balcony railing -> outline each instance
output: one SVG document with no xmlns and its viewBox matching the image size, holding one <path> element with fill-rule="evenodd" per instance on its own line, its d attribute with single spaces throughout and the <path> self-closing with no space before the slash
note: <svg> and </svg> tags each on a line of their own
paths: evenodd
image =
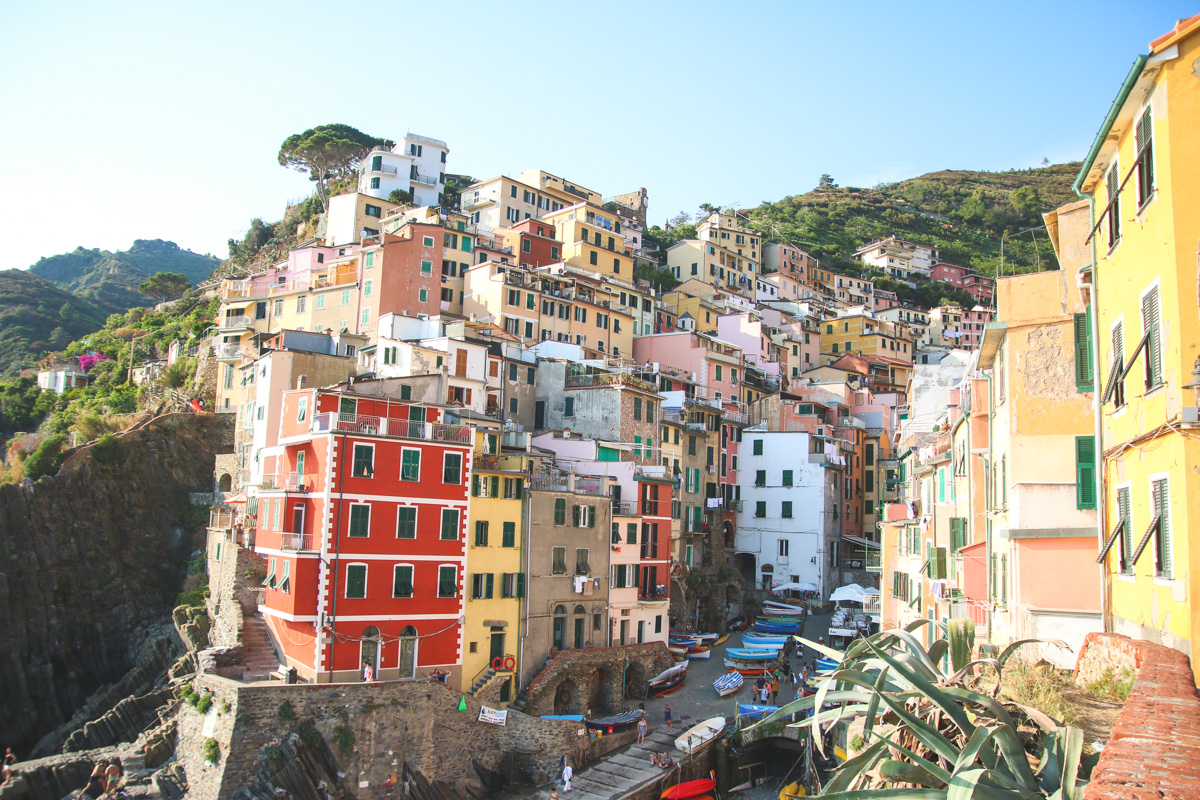
<svg viewBox="0 0 1200 800">
<path fill-rule="evenodd" d="M 643 389 L 647 391 L 656 392 L 657 390 L 653 385 L 628 373 L 601 373 L 597 374 L 566 375 L 565 387 L 577 387 L 615 386 L 626 385 Z"/>
<path fill-rule="evenodd" d="M 213 357 L 219 360 L 231 360 L 241 357 L 244 353 L 242 346 L 239 344 L 219 344 L 213 346 L 212 351 Z"/>
<path fill-rule="evenodd" d="M 387 165 L 381 165 L 377 167 L 373 166 L 368 166 L 365 171 L 368 173 L 380 173 L 390 175 L 397 175 L 398 171 L 396 167 Z"/>
<path fill-rule="evenodd" d="M 276 491 L 301 491 L 305 486 L 304 477 L 292 471 L 291 473 L 269 473 L 262 476 L 259 490 Z"/>
<path fill-rule="evenodd" d="M 612 503 L 612 514 L 615 516 L 637 516 L 637 503 L 633 501 L 624 501 L 614 500 Z"/>
<path fill-rule="evenodd" d="M 668 587 L 661 584 L 656 586 L 639 588 L 639 598 L 645 600 L 664 600 L 669 599 Z"/>
<path fill-rule="evenodd" d="M 537 491 L 545 491 L 570 492 L 570 477 L 565 475 L 559 476 L 536 475 L 531 477 L 530 484 L 530 488 Z"/>
<path fill-rule="evenodd" d="M 417 183 L 428 186 L 436 186 L 437 182 L 437 179 L 432 177 L 423 175 L 418 172 L 414 168 L 409 176 L 410 182 Z"/>
<path fill-rule="evenodd" d="M 881 572 L 882 562 L 881 552 L 877 550 L 868 550 L 865 559 L 865 569 L 869 572 Z"/>
<path fill-rule="evenodd" d="M 310 431 L 315 434 L 328 432 L 448 442 L 463 444 L 471 444 L 473 435 L 473 426 L 436 423 L 329 412 L 314 416 Z"/>
<path fill-rule="evenodd" d="M 286 551 L 307 552 L 315 552 L 319 549 L 316 545 L 316 538 L 313 534 L 301 533 L 282 533 L 281 549 Z"/>
<path fill-rule="evenodd" d="M 219 326 L 221 330 L 232 330 L 244 328 L 253 327 L 253 319 L 243 315 L 229 316 L 225 318 L 220 322 Z"/>
</svg>

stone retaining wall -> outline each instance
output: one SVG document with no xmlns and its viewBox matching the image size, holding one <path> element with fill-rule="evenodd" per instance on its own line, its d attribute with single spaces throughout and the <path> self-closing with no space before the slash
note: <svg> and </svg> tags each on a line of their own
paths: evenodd
<svg viewBox="0 0 1200 800">
<path fill-rule="evenodd" d="M 1089 633 L 1079 655 L 1076 679 L 1082 683 L 1093 682 L 1108 669 L 1113 675 L 1130 666 L 1137 672 L 1134 683 L 1109 740 L 1100 757 L 1084 796 L 1085 800 L 1111 800 L 1151 798 L 1178 798 L 1182 800 L 1200 800 L 1200 696 L 1197 692 L 1189 659 L 1180 652 L 1163 646 L 1117 634 Z"/>
<path fill-rule="evenodd" d="M 605 648 L 567 650 L 557 654 L 529 685 L 527 710 L 533 715 L 586 713 L 590 709 L 594 717 L 619 712 L 626 697 L 633 700 L 644 699 L 647 680 L 669 668 L 674 663 L 664 643 L 656 642 Z"/>
<path fill-rule="evenodd" d="M 501 772 L 506 752 L 521 752 L 537 771 L 554 775 L 561 755 L 569 754 L 577 765 L 589 760 L 589 741 L 581 724 L 567 720 L 539 720 L 510 709 L 504 727 L 478 721 L 481 703 L 433 680 L 319 685 L 244 684 L 207 674 L 195 680 L 196 689 L 213 695 L 212 707 L 205 717 L 188 705 L 180 710 L 177 755 L 187 772 L 190 796 L 203 800 L 226 800 L 255 779 L 264 765 L 264 758 L 287 744 L 293 733 L 307 726 L 315 729 L 329 746 L 350 783 L 344 788 L 360 796 L 368 796 L 391 775 L 402 775 L 406 765 L 429 779 L 461 788 L 460 795 L 467 796 L 467 786 L 482 789 L 472 763 L 476 760 L 489 769 Z M 203 742 L 210 737 L 216 741 L 221 755 L 215 765 L 205 765 Z M 460 697 L 468 710 L 458 711 Z"/>
</svg>

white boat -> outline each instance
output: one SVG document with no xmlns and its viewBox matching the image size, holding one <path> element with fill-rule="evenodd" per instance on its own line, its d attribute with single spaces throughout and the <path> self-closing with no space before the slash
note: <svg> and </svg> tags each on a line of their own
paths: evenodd
<svg viewBox="0 0 1200 800">
<path fill-rule="evenodd" d="M 686 658 L 690 660 L 708 660 L 711 656 L 711 649 L 706 647 L 701 649 L 692 650 L 686 653 Z"/>
<path fill-rule="evenodd" d="M 737 672 L 730 672 L 718 678 L 714 681 L 714 687 L 718 694 L 723 697 L 737 692 L 743 684 L 743 678 L 741 674 Z"/>
<path fill-rule="evenodd" d="M 788 612 L 794 612 L 805 613 L 806 609 L 802 606 L 798 606 L 777 601 L 765 600 L 763 603 L 764 608 L 775 609 L 781 609 Z"/>
<path fill-rule="evenodd" d="M 744 649 L 763 649 L 779 651 L 785 646 L 783 642 L 773 642 L 760 640 L 744 637 L 743 641 Z"/>
<path fill-rule="evenodd" d="M 648 684 L 653 687 L 669 683 L 682 673 L 686 673 L 688 663 L 685 661 L 666 670 L 649 680 Z"/>
<path fill-rule="evenodd" d="M 675 739 L 677 749 L 686 754 L 693 754 L 722 733 L 726 725 L 725 717 L 718 716 L 702 722 L 686 731 Z"/>
</svg>

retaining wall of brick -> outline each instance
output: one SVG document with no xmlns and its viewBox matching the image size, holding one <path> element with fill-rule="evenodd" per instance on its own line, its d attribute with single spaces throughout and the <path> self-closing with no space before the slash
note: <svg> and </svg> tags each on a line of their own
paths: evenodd
<svg viewBox="0 0 1200 800">
<path fill-rule="evenodd" d="M 1170 648 L 1117 634 L 1089 633 L 1079 655 L 1076 678 L 1083 681 L 1110 668 L 1115 672 L 1131 664 L 1137 672 L 1133 686 L 1087 787 L 1084 800 L 1141 800 L 1145 798 L 1171 798 L 1181 800 L 1200 800 L 1200 701 L 1188 656 Z"/>
</svg>

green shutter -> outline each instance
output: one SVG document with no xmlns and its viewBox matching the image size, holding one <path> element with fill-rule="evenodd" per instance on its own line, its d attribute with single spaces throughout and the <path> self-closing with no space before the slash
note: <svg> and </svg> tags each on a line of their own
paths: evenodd
<svg viewBox="0 0 1200 800">
<path fill-rule="evenodd" d="M 595 528 L 596 518 L 596 511 L 595 506 L 588 506 L 589 511 L 588 518 L 588 528 Z"/>
<path fill-rule="evenodd" d="M 498 475 L 494 475 L 490 477 L 491 489 L 490 497 L 496 498 L 500 496 L 500 480 Z"/>
<path fill-rule="evenodd" d="M 485 584 L 484 597 L 487 599 L 492 599 L 494 591 L 494 573 L 487 573 L 485 577 Z"/>
<path fill-rule="evenodd" d="M 515 522 L 503 522 L 503 530 L 502 547 L 515 547 Z"/>
<path fill-rule="evenodd" d="M 1076 441 L 1077 494 L 1077 509 L 1096 509 L 1096 477 L 1095 456 L 1095 444 L 1093 436 L 1077 436 Z"/>
<path fill-rule="evenodd" d="M 523 499 L 523 478 L 516 479 L 515 494 L 515 499 Z"/>
<path fill-rule="evenodd" d="M 573 527 L 580 527 L 581 517 L 581 506 L 577 505 L 572 505 L 572 523 Z"/>
<path fill-rule="evenodd" d="M 564 498 L 555 498 L 554 517 L 554 525 L 565 525 L 566 513 L 566 502 Z"/>
<path fill-rule="evenodd" d="M 1125 572 L 1132 570 L 1132 562 L 1133 533 L 1131 527 L 1129 487 L 1120 487 L 1117 492 L 1117 501 L 1118 523 L 1123 526 L 1120 547 L 1120 553 L 1118 561 L 1120 571 Z"/>
<path fill-rule="evenodd" d="M 516 573 L 516 598 L 524 598 L 525 594 L 525 573 Z"/>
<path fill-rule="evenodd" d="M 1173 558 L 1170 523 L 1168 483 L 1166 479 L 1154 481 L 1152 485 L 1153 500 L 1155 513 L 1160 519 L 1158 531 L 1158 539 L 1156 575 L 1166 578 L 1173 578 Z"/>
<path fill-rule="evenodd" d="M 1161 344 L 1159 287 L 1156 287 L 1142 298 L 1142 316 L 1143 330 L 1148 334 L 1146 364 L 1146 389 L 1154 388 L 1162 383 L 1162 348 Z"/>
<path fill-rule="evenodd" d="M 1092 350 L 1091 341 L 1090 307 L 1087 312 L 1074 315 L 1075 367 L 1076 386 L 1078 391 L 1093 391 L 1093 367 L 1091 357 Z"/>
<path fill-rule="evenodd" d="M 480 497 L 480 477 L 477 473 L 472 476 L 472 496 L 476 497 Z"/>
</svg>

